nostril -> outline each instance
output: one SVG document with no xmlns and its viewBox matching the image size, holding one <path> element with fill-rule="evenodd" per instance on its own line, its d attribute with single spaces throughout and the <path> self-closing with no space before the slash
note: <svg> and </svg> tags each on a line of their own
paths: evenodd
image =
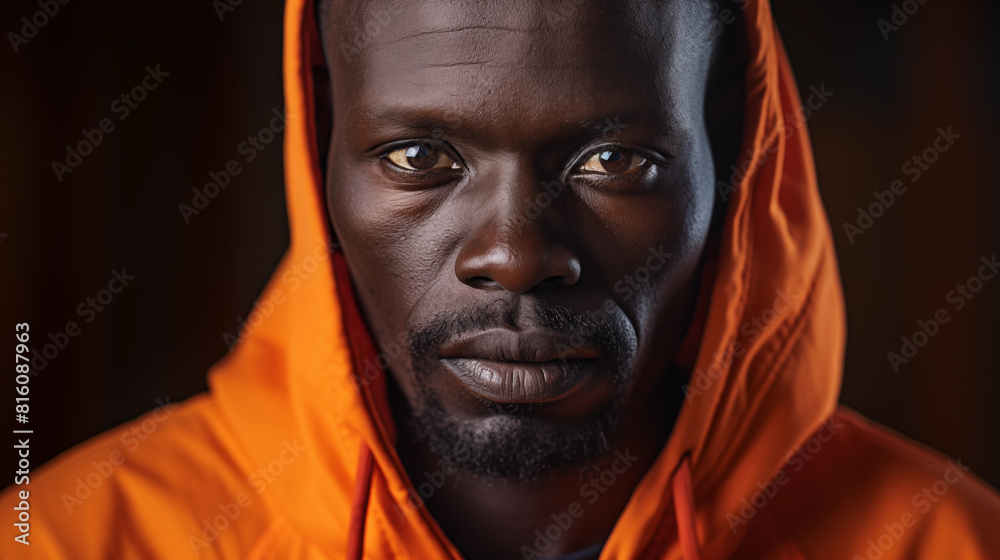
<svg viewBox="0 0 1000 560">
<path fill-rule="evenodd" d="M 541 285 L 557 288 L 565 288 L 573 285 L 579 280 L 579 274 L 572 274 L 567 276 L 566 275 L 554 276 L 551 277 L 542 282 Z"/>
<path fill-rule="evenodd" d="M 580 261 L 568 247 L 551 237 L 551 233 L 538 224 L 514 230 L 497 226 L 494 222 L 490 222 L 461 243 L 454 266 L 456 278 L 465 285 L 480 290 L 504 290 L 515 294 L 526 293 L 537 287 L 554 288 L 564 288 L 574 285 L 580 278 Z"/>
<path fill-rule="evenodd" d="M 539 286 L 558 287 L 565 287 L 571 284 L 565 276 L 553 276 L 546 279 L 539 283 Z"/>
<path fill-rule="evenodd" d="M 475 276 L 467 278 L 463 282 L 471 287 L 479 289 L 483 289 L 492 287 L 497 286 L 497 282 L 485 276 Z"/>
</svg>

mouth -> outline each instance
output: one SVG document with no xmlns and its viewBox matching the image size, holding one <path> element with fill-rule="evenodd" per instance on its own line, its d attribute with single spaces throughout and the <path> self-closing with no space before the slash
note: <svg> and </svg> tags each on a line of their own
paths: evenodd
<svg viewBox="0 0 1000 560">
<path fill-rule="evenodd" d="M 443 347 L 440 353 L 440 359 L 470 391 L 481 398 L 498 403 L 551 403 L 566 398 L 596 370 L 602 356 L 599 350 L 567 335 L 551 331 L 495 329 L 460 339 Z"/>
</svg>

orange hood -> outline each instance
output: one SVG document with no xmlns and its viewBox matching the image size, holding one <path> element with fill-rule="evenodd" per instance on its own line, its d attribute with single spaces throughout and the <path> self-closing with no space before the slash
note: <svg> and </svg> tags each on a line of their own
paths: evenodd
<svg viewBox="0 0 1000 560">
<path fill-rule="evenodd" d="M 746 124 L 739 168 L 745 170 L 731 192 L 702 341 L 685 403 L 668 443 L 637 488 L 606 545 L 602 558 L 681 557 L 671 498 L 671 477 L 685 453 L 690 455 L 697 540 L 706 554 L 720 557 L 738 546 L 742 533 L 734 535 L 725 513 L 735 512 L 760 481 L 768 481 L 792 453 L 835 409 L 840 384 L 845 326 L 842 297 L 831 235 L 817 188 L 810 145 L 801 121 L 799 97 L 766 1 L 750 2 L 745 7 L 750 53 L 747 75 Z M 354 308 L 343 259 L 331 247 L 315 138 L 311 77 L 312 67 L 323 63 L 310 0 L 290 0 L 286 8 L 284 70 L 287 119 L 285 146 L 287 203 L 291 227 L 291 247 L 256 305 L 264 320 L 248 324 L 236 351 L 210 373 L 211 390 L 256 464 L 266 465 L 285 442 L 296 438 L 309 450 L 291 468 L 296 474 L 275 479 L 266 495 L 322 550 L 337 558 L 345 551 L 352 504 L 369 496 L 364 509 L 366 554 L 404 550 L 413 558 L 459 557 L 426 509 L 402 519 L 397 509 L 408 500 L 410 484 L 393 447 L 393 427 L 385 403 L 385 383 L 374 348 Z M 366 446 L 372 454 L 370 486 L 355 497 L 360 459 Z"/>
<path fill-rule="evenodd" d="M 684 404 L 668 441 L 635 490 L 601 552 L 601 560 L 761 558 L 865 558 L 872 560 L 997 558 L 1000 553 L 1000 499 L 958 460 L 949 461 L 844 410 L 836 411 L 844 338 L 843 303 L 829 227 L 820 201 L 799 98 L 766 0 L 745 0 L 730 7 L 744 10 L 749 48 L 745 132 L 734 185 L 723 187 L 729 203 L 710 288 L 702 291 L 704 319 L 688 338 L 700 340 Z M 378 355 L 355 306 L 344 259 L 331 247 L 313 126 L 312 70 L 322 62 L 311 0 L 289 0 L 285 25 L 286 177 L 292 244 L 249 316 L 234 352 L 209 372 L 210 393 L 167 405 L 79 445 L 0 494 L 0 510 L 31 518 L 30 546 L 14 543 L 15 535 L 27 539 L 28 524 L 4 523 L 4 550 L 17 558 L 76 558 L 413 559 L 461 558 L 425 507 L 413 507 L 414 488 L 397 457 L 382 368 L 401 348 Z"/>
</svg>

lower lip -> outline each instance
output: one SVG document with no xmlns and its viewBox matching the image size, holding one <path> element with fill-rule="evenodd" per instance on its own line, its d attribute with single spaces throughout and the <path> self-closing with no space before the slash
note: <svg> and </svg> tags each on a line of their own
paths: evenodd
<svg viewBox="0 0 1000 560">
<path fill-rule="evenodd" d="M 500 403 L 547 403 L 563 399 L 581 384 L 593 370 L 597 363 L 597 359 L 580 359 L 543 362 L 502 362 L 473 358 L 446 358 L 442 360 L 456 375 L 470 391 L 487 400 Z"/>
</svg>

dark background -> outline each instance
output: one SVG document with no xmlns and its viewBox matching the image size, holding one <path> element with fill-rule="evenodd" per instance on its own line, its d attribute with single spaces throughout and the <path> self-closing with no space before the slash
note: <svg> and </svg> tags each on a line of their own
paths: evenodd
<svg viewBox="0 0 1000 560">
<path fill-rule="evenodd" d="M 235 332 L 288 244 L 280 138 L 269 145 L 187 225 L 177 209 L 237 154 L 239 144 L 268 124 L 274 108 L 283 108 L 281 66 L 282 5 L 278 2 L 244 2 L 220 19 L 211 2 L 69 2 L 15 54 L 7 39 L 0 47 L 0 190 L 0 330 L 13 334 L 16 322 L 29 321 L 36 353 L 72 319 L 81 329 L 31 381 L 32 465 L 158 405 L 156 399 L 177 401 L 205 389 L 205 370 L 227 351 L 222 335 Z M 774 9 L 802 91 L 822 85 L 834 94 L 808 121 L 822 190 L 839 254 L 850 320 L 842 401 L 874 419 L 961 460 L 994 486 L 1000 486 L 1000 277 L 988 283 L 961 311 L 954 311 L 945 294 L 978 271 L 980 258 L 1000 248 L 998 150 L 1000 83 L 1000 2 L 929 0 L 885 41 L 876 22 L 893 14 L 888 1 L 809 2 L 774 0 Z M 886 357 L 939 308 L 948 308 L 951 319 L 914 358 L 894 372 Z M 895 179 L 903 179 L 908 190 L 851 244 L 842 228 Z M 116 127 L 59 183 L 50 164 L 107 117 Z M 914 183 L 904 175 L 901 165 L 933 143 L 938 127 L 950 127 L 962 137 Z M 111 108 L 112 101 L 141 83 L 148 64 L 170 74 L 123 121 Z M 102 289 L 121 267 L 136 278 L 87 324 L 75 309 Z M 20 33 L 24 18 L 40 10 L 36 2 L 18 1 L 0 7 L 0 31 Z"/>
</svg>

